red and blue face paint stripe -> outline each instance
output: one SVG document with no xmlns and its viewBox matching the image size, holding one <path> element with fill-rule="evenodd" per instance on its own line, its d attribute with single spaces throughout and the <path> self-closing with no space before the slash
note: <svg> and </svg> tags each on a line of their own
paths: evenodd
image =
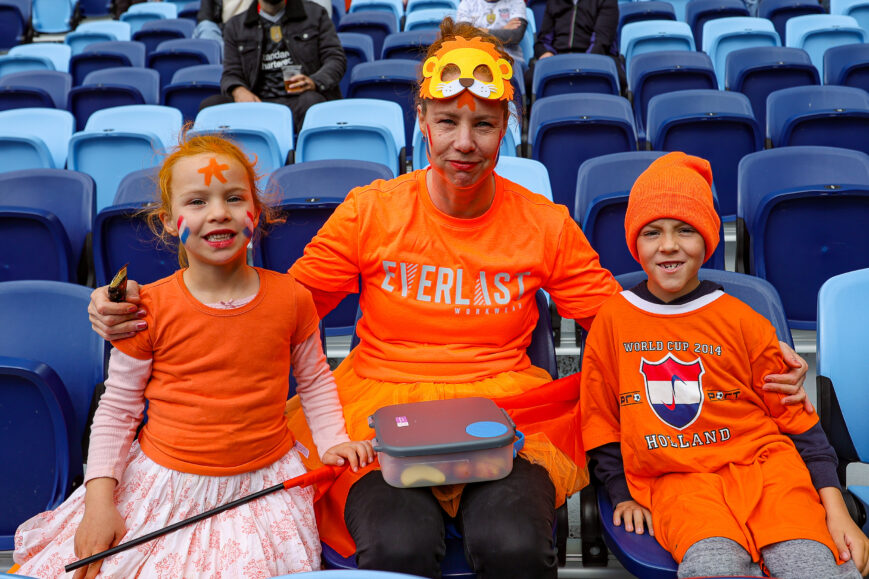
<svg viewBox="0 0 869 579">
<path fill-rule="evenodd" d="M 245 227 L 242 233 L 250 240 L 253 236 L 255 219 L 253 214 L 250 211 L 246 212 Z"/>
<path fill-rule="evenodd" d="M 179 238 L 182 244 L 186 244 L 190 231 L 189 227 L 186 221 L 182 215 L 177 222 L 177 226 Z"/>
</svg>

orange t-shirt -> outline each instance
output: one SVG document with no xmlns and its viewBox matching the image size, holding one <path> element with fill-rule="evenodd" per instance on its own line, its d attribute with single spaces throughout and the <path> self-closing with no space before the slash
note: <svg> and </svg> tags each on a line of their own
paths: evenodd
<svg viewBox="0 0 869 579">
<path fill-rule="evenodd" d="M 425 169 L 387 181 L 379 180 L 351 191 L 290 270 L 307 286 L 329 292 L 361 292 L 360 305 L 364 315 L 356 327 L 361 342 L 356 352 L 354 369 L 361 377 L 397 382 L 424 380 L 454 383 L 474 381 L 503 372 L 524 369 L 531 365 L 525 353 L 538 315 L 533 296 L 540 287 L 548 291 L 564 318 L 591 318 L 607 298 L 620 289 L 611 274 L 600 266 L 598 257 L 565 208 L 496 175 L 496 190 L 492 205 L 483 215 L 472 219 L 452 218 L 432 205 L 425 183 Z"/>
<path fill-rule="evenodd" d="M 152 359 L 152 372 L 144 393 L 148 403 L 148 420 L 139 436 L 143 452 L 158 464 L 179 471 L 211 476 L 237 474 L 258 469 L 272 463 L 288 451 L 294 440 L 283 416 L 290 372 L 290 347 L 307 339 L 317 327 L 318 321 L 310 292 L 288 275 L 257 268 L 260 284 L 259 292 L 247 305 L 234 309 L 212 309 L 196 300 L 183 284 L 183 270 L 142 288 L 142 305 L 147 311 L 148 328 L 131 338 L 112 342 L 117 349 L 137 359 Z"/>
<path fill-rule="evenodd" d="M 779 441 L 796 451 L 790 439 L 781 433 L 800 434 L 814 426 L 818 417 L 806 413 L 801 405 L 784 406 L 781 401 L 784 395 L 762 391 L 764 375 L 787 372 L 775 331 L 769 322 L 746 304 L 718 290 L 682 306 L 658 306 L 645 301 L 630 292 L 622 292 L 603 307 L 593 323 L 584 352 L 581 393 L 582 430 L 585 449 L 592 449 L 611 442 L 620 442 L 627 480 L 633 498 L 645 507 L 650 507 L 650 491 L 657 477 L 670 473 L 710 473 L 730 464 L 752 464 L 765 447 Z"/>
</svg>

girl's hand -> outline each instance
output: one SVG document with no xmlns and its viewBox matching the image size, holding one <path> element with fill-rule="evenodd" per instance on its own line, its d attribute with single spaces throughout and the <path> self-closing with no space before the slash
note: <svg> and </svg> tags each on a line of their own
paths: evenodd
<svg viewBox="0 0 869 579">
<path fill-rule="evenodd" d="M 113 498 L 113 491 L 116 483 L 114 479 L 92 479 L 88 484 L 88 492 L 85 499 L 85 512 L 74 537 L 74 553 L 79 560 L 101 552 L 118 544 L 126 533 L 125 521 L 116 508 Z M 103 559 L 76 570 L 73 579 L 92 579 L 98 575 Z"/>
<path fill-rule="evenodd" d="M 146 312 L 140 308 L 139 286 L 134 280 L 128 280 L 126 294 L 126 302 L 115 303 L 110 301 L 108 297 L 107 286 L 103 286 L 96 289 L 91 293 L 91 299 L 88 309 L 89 318 L 92 325 L 92 329 L 104 339 L 110 341 L 131 337 L 147 327 L 147 323 L 141 319 L 145 316 Z"/>
<path fill-rule="evenodd" d="M 374 461 L 374 452 L 370 441 L 350 441 L 333 446 L 324 453 L 322 463 L 330 465 L 341 466 L 345 464 L 345 460 L 349 462 L 351 470 L 355 472 L 360 468 L 364 467 Z"/>
<path fill-rule="evenodd" d="M 808 398 L 803 385 L 808 368 L 806 361 L 801 357 L 786 343 L 780 341 L 780 347 L 786 363 L 793 369 L 785 374 L 770 374 L 765 377 L 764 391 L 777 392 L 787 395 L 780 401 L 785 405 L 803 404 L 807 413 L 814 413 L 815 409 Z"/>
<path fill-rule="evenodd" d="M 650 536 L 654 536 L 654 532 L 652 524 L 652 516 L 649 510 L 643 507 L 633 500 L 630 500 L 621 502 L 615 507 L 613 517 L 613 525 L 620 526 L 624 518 L 624 527 L 627 532 L 635 532 L 640 535 L 644 533 L 644 523 L 648 528 Z"/>
</svg>

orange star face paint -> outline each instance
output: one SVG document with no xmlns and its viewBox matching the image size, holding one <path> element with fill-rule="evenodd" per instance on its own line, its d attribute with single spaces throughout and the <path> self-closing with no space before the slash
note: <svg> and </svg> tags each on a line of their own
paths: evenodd
<svg viewBox="0 0 869 579">
<path fill-rule="evenodd" d="M 211 185 L 212 176 L 222 183 L 226 183 L 226 179 L 222 173 L 230 168 L 228 164 L 219 164 L 215 157 L 210 157 L 208 165 L 201 167 L 198 172 L 204 174 L 204 185 L 207 187 Z"/>
</svg>

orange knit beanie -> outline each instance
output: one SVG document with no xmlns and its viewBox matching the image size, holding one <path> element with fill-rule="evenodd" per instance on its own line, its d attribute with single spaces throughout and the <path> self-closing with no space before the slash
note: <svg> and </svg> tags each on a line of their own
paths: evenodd
<svg viewBox="0 0 869 579">
<path fill-rule="evenodd" d="M 626 242 L 633 257 L 638 261 L 637 240 L 641 229 L 650 222 L 664 218 L 677 219 L 695 227 L 704 240 L 706 252 L 704 261 L 709 259 L 719 243 L 720 219 L 713 205 L 711 166 L 707 160 L 680 152 L 672 152 L 657 159 L 637 178 L 631 190 L 625 218 Z"/>
</svg>

